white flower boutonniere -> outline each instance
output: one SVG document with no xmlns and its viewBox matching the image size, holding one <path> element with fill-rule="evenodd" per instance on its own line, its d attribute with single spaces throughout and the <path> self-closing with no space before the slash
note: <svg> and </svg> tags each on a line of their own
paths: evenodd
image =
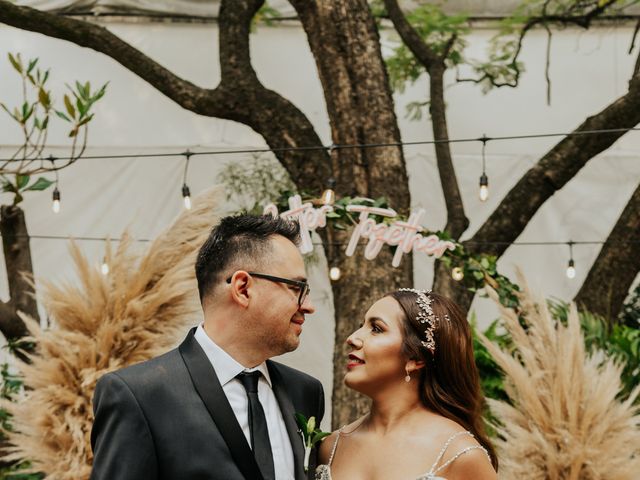
<svg viewBox="0 0 640 480">
<path fill-rule="evenodd" d="M 304 471 L 307 472 L 308 470 L 310 453 L 314 446 L 320 442 L 326 437 L 330 435 L 330 432 L 324 432 L 318 428 L 316 428 L 316 420 L 314 416 L 312 416 L 308 419 L 303 415 L 299 413 L 295 413 L 295 418 L 301 433 L 305 449 L 304 464 Z"/>
</svg>

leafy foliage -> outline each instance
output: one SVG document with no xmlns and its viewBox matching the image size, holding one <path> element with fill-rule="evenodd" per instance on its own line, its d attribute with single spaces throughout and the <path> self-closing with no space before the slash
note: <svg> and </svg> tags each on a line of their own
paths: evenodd
<svg viewBox="0 0 640 480">
<path fill-rule="evenodd" d="M 251 213 L 261 213 L 265 204 L 273 202 L 273 198 L 279 198 L 276 204 L 280 205 L 284 196 L 285 205 L 289 194 L 295 190 L 295 186 L 281 164 L 273 156 L 254 154 L 247 161 L 230 163 L 225 166 L 218 177 L 226 187 L 227 200 L 238 204 L 239 210 Z"/>
<path fill-rule="evenodd" d="M 507 401 L 508 397 L 504 389 L 503 377 L 503 373 L 489 352 L 479 338 L 477 334 L 477 322 L 474 314 L 470 320 L 473 333 L 473 345 L 476 364 L 480 375 L 481 385 L 484 395 L 489 398 L 497 399 Z M 512 350 L 512 342 L 508 333 L 500 331 L 500 320 L 496 319 L 491 323 L 487 329 L 482 332 L 487 338 L 504 350 Z"/>
<path fill-rule="evenodd" d="M 409 22 L 423 40 L 438 57 L 444 57 L 445 64 L 449 67 L 454 67 L 464 62 L 463 52 L 467 45 L 464 36 L 470 31 L 467 14 L 446 15 L 438 4 L 426 4 L 413 9 L 406 15 Z M 413 55 L 406 45 L 401 43 L 386 60 L 392 88 L 403 93 L 406 83 L 413 83 L 425 72 L 425 68 Z M 378 5 L 374 7 L 374 15 L 384 15 L 384 9 Z"/>
<path fill-rule="evenodd" d="M 640 329 L 622 324 L 615 324 L 610 328 L 609 323 L 605 318 L 586 311 L 580 311 L 579 315 L 581 327 L 585 338 L 585 345 L 590 353 L 601 350 L 609 357 L 625 363 L 621 377 L 624 387 L 621 395 L 623 399 L 627 398 L 631 392 L 638 384 L 638 378 L 640 378 Z M 566 324 L 570 306 L 565 302 L 556 299 L 548 301 L 549 309 L 556 320 Z M 640 398 L 636 401 L 640 402 Z"/>
<path fill-rule="evenodd" d="M 4 400 L 16 402 L 23 389 L 23 382 L 21 378 L 11 372 L 7 362 L 0 364 L 0 375 L 1 379 L 0 392 L 0 397 Z M 27 461 L 21 461 L 0 467 L 0 480 L 41 480 L 45 475 L 38 473 L 25 473 L 25 470 L 31 469 L 31 464 Z M 5 432 L 10 432 L 14 430 L 11 422 L 12 416 L 6 409 L 0 407 L 0 439 L 5 442 L 6 436 Z"/>
<path fill-rule="evenodd" d="M 96 91 L 92 91 L 90 82 L 81 83 L 76 81 L 74 87 L 67 85 L 69 93 L 63 95 L 64 110 L 57 109 L 51 92 L 47 87 L 50 70 L 41 70 L 38 66 L 39 58 L 34 58 L 25 63 L 19 53 L 15 54 L 8 53 L 8 59 L 14 70 L 20 75 L 22 82 L 22 98 L 20 103 L 13 107 L 0 102 L 0 106 L 16 123 L 23 137 L 23 143 L 10 158 L 0 163 L 0 185 L 3 192 L 14 193 L 14 206 L 22 201 L 24 192 L 46 190 L 53 182 L 44 177 L 35 177 L 35 173 L 42 173 L 66 167 L 76 161 L 83 153 L 86 146 L 88 125 L 94 117 L 93 107 L 106 93 L 107 83 Z M 52 113 L 70 124 L 69 137 L 73 139 L 69 159 L 55 165 L 55 159 L 51 159 L 51 163 L 45 161 L 42 156 L 47 143 L 47 137 Z M 82 132 L 85 138 L 78 144 L 78 136 Z"/>
</svg>

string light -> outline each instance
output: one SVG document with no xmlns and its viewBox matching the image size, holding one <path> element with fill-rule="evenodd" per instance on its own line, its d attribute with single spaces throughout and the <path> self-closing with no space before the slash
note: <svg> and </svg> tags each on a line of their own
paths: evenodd
<svg viewBox="0 0 640 480">
<path fill-rule="evenodd" d="M 451 273 L 454 280 L 459 282 L 459 281 L 463 280 L 464 276 L 464 272 L 462 268 L 460 267 L 454 267 Z"/>
<path fill-rule="evenodd" d="M 483 203 L 487 200 L 489 196 L 489 190 L 488 177 L 485 170 L 486 164 L 485 151 L 486 143 L 490 139 L 483 134 L 483 137 L 480 139 L 482 143 L 482 173 L 480 177 L 479 184 L 479 198 Z"/>
<path fill-rule="evenodd" d="M 61 205 L 61 197 L 60 192 L 58 186 L 59 182 L 59 178 L 58 171 L 55 167 L 55 161 L 58 159 L 52 155 L 49 155 L 46 160 L 50 161 L 52 165 L 52 169 L 55 173 L 55 181 L 54 188 L 52 196 L 52 210 L 55 214 L 59 213 Z"/>
<path fill-rule="evenodd" d="M 190 210 L 192 206 L 190 190 L 186 182 L 190 158 L 194 154 L 187 149 L 183 154 L 186 158 L 183 178 L 182 195 L 185 209 Z"/>
<path fill-rule="evenodd" d="M 104 257 L 101 266 L 101 272 L 104 276 L 108 275 L 110 270 L 107 262 L 106 257 Z"/>
<path fill-rule="evenodd" d="M 566 271 L 566 276 L 570 279 L 571 279 L 575 278 L 576 274 L 575 263 L 573 257 L 573 248 L 574 242 L 570 241 L 569 240 L 568 244 L 570 251 L 570 259 L 569 259 Z"/>
<path fill-rule="evenodd" d="M 335 202 L 335 191 L 333 190 L 335 187 L 335 179 L 331 178 L 327 180 L 327 189 L 325 189 L 322 195 L 322 203 L 325 205 L 333 205 Z"/>
<path fill-rule="evenodd" d="M 339 267 L 335 266 L 330 268 L 329 275 L 331 281 L 338 281 L 341 277 L 341 270 Z"/>
<path fill-rule="evenodd" d="M 60 192 L 57 186 L 58 185 L 56 185 L 53 191 L 52 200 L 52 211 L 57 214 L 60 210 L 61 206 L 61 197 Z"/>
<path fill-rule="evenodd" d="M 409 146 L 462 143 L 468 143 L 482 141 L 482 138 L 472 138 L 444 139 L 404 142 L 393 142 L 358 144 L 321 145 L 294 147 L 229 149 L 210 151 L 190 152 L 191 155 L 211 155 L 209 156 L 251 153 L 267 153 L 296 152 L 326 150 L 331 148 L 338 149 L 352 149 L 398 147 Z M 491 141 L 546 138 L 553 137 L 572 137 L 604 134 L 623 133 L 633 131 L 640 131 L 640 127 L 626 128 L 600 129 L 558 133 L 528 134 L 490 137 Z M 185 154 L 175 153 L 160 152 L 144 154 L 134 153 L 111 155 L 83 155 L 82 160 L 95 159 L 128 159 L 174 157 Z M 20 159 L 3 158 L 0 162 L 13 162 L 20 161 Z M 70 160 L 72 157 L 59 157 L 58 160 Z M 33 160 L 43 160 L 41 157 Z"/>
<path fill-rule="evenodd" d="M 189 187 L 185 184 L 183 184 L 182 191 L 183 200 L 185 209 L 190 210 L 192 206 L 191 202 L 190 193 Z"/>
</svg>

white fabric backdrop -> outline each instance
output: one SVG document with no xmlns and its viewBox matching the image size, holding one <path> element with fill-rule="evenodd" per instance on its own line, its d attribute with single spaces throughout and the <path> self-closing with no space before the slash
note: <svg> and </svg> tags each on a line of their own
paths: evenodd
<svg viewBox="0 0 640 480">
<path fill-rule="evenodd" d="M 552 106 L 545 105 L 544 60 L 547 36 L 535 31 L 526 42 L 522 57 L 528 67 L 519 89 L 502 89 L 483 96 L 477 86 L 450 82 L 447 97 L 451 139 L 570 131 L 623 93 L 635 58 L 625 54 L 633 31 L 631 27 L 602 27 L 586 33 L 570 29 L 555 35 L 552 51 Z M 235 147 L 265 147 L 263 139 L 245 126 L 232 122 L 202 117 L 183 110 L 108 57 L 58 40 L 0 25 L 0 58 L 11 52 L 22 52 L 23 58 L 40 57 L 43 66 L 51 66 L 51 88 L 60 96 L 66 82 L 90 80 L 94 86 L 109 80 L 108 95 L 99 103 L 91 130 L 89 155 L 160 153 Z M 56 216 L 50 210 L 51 191 L 30 193 L 23 204 L 31 235 L 118 237 L 128 225 L 137 238 L 152 238 L 169 224 L 182 208 L 180 192 L 184 160 L 179 158 L 84 160 L 61 172 L 62 211 Z M 640 133 L 632 132 L 594 160 L 540 209 L 519 240 L 532 241 L 604 240 L 640 179 Z M 252 57 L 259 76 L 266 86 L 284 94 L 307 115 L 326 144 L 330 143 L 329 128 L 319 80 L 302 29 L 295 25 L 282 25 L 276 28 L 259 27 L 252 40 Z M 213 87 L 219 78 L 216 25 L 197 24 L 140 24 L 106 23 L 109 28 L 153 58 L 197 85 Z M 470 237 L 519 178 L 558 138 L 488 142 L 487 170 L 492 194 L 486 205 L 477 200 L 477 184 L 480 173 L 480 142 L 451 145 L 467 213 L 471 220 Z M 516 264 L 522 267 L 531 284 L 545 294 L 571 300 L 599 251 L 599 246 L 575 246 L 574 251 L 578 275 L 571 281 L 564 275 L 568 255 L 567 245 L 553 246 L 512 246 L 499 262 L 502 272 L 512 275 Z M 322 379 L 328 393 L 332 386 L 333 308 L 324 261 L 311 268 L 312 297 L 319 310 L 306 324 L 301 348 L 282 359 Z M 406 147 L 413 206 L 427 209 L 424 225 L 436 230 L 445 224 L 444 203 L 438 181 L 432 145 Z M 33 240 L 31 244 L 36 277 L 58 280 L 74 279 L 65 240 Z M 428 83 L 423 79 L 396 97 L 396 108 L 404 141 L 428 140 L 432 137 L 428 118 L 413 123 L 404 118 L 407 102 L 424 99 Z M 216 183 L 216 176 L 225 162 L 247 160 L 246 155 L 192 157 L 188 182 L 194 195 Z M 0 61 L 0 99 L 8 104 L 19 103 L 20 87 L 7 61 Z M 6 157 L 20 139 L 18 129 L 4 116 L 0 116 L 0 157 Z M 432 261 L 423 255 L 415 256 L 416 286 L 429 287 L 432 280 Z M 61 127 L 53 128 L 49 153 L 63 157 L 68 142 Z M 477 298 L 473 305 L 482 325 L 496 317 L 496 309 L 486 300 Z M 478 29 L 468 41 L 478 56 L 493 31 Z M 82 249 L 99 264 L 103 254 L 103 242 L 82 241 Z M 2 270 L 0 293 L 7 299 L 6 277 Z M 392 43 L 388 32 L 382 37 L 386 50 Z"/>
</svg>

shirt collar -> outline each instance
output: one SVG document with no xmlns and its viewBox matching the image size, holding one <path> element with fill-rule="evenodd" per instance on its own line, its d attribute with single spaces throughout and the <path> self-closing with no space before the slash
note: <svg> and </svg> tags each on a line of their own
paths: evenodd
<svg viewBox="0 0 640 480">
<path fill-rule="evenodd" d="M 257 366 L 252 368 L 246 368 L 236 360 L 212 340 L 206 333 L 201 323 L 197 328 L 194 336 L 204 351 L 214 369 L 220 383 L 223 386 L 235 378 L 240 373 L 244 371 L 249 372 L 256 371 L 260 371 L 271 388 L 272 386 L 266 361 Z"/>
</svg>

